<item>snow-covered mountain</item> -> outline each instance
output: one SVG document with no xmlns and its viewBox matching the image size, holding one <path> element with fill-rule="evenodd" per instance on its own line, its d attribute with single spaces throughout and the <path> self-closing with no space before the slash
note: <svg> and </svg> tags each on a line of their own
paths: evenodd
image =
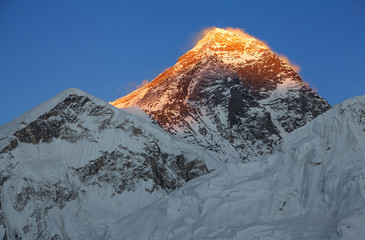
<svg viewBox="0 0 365 240">
<path fill-rule="evenodd" d="M 305 124 L 312 119 L 330 108 L 327 102 L 319 96 L 305 83 L 301 79 L 295 71 L 264 44 L 251 36 L 239 34 L 219 28 L 214 28 L 201 39 L 194 48 L 182 56 L 175 65 L 161 74 L 154 80 L 145 86 L 111 103 L 118 108 L 124 108 L 136 105 L 155 120 L 158 124 L 171 133 L 195 145 L 200 146 L 209 151 L 222 161 L 229 162 L 241 161 L 246 162 L 256 159 L 262 155 L 271 152 L 284 135 Z"/>
<path fill-rule="evenodd" d="M 351 99 L 331 109 L 303 127 L 288 134 L 273 154 L 257 162 L 247 164 L 233 163 L 224 164 L 217 170 L 192 181 L 160 200 L 148 206 L 135 211 L 111 225 L 106 234 L 107 238 L 114 239 L 243 239 L 251 240 L 262 239 L 312 240 L 337 239 L 356 240 L 365 239 L 365 96 Z"/>
<path fill-rule="evenodd" d="M 365 218 L 365 97 L 356 97 L 332 108 L 306 84 L 290 66 L 259 40 L 245 34 L 215 28 L 208 32 L 195 47 L 180 58 L 176 64 L 145 86 L 110 104 L 77 89 L 68 89 L 0 128 L 0 238 L 9 239 L 182 239 L 363 239 Z"/>
<path fill-rule="evenodd" d="M 207 173 L 216 167 L 214 158 L 202 151 L 167 133 L 140 113 L 135 113 L 138 117 L 122 111 L 105 102 L 77 89 L 68 89 L 55 97 L 0 128 L 0 188 L 1 192 L 0 207 L 0 238 L 5 239 L 101 239 L 108 226 L 114 221 L 136 209 L 156 200 L 194 178 Z"/>
</svg>

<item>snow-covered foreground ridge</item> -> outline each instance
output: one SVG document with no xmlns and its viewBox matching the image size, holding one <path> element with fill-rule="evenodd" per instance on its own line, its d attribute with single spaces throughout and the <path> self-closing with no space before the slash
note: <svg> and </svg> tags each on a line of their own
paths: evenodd
<svg viewBox="0 0 365 240">
<path fill-rule="evenodd" d="M 102 239 L 108 226 L 123 216 L 160 198 L 190 180 L 214 169 L 216 163 L 213 157 L 164 131 L 140 113 L 138 117 L 118 109 L 105 102 L 77 89 L 68 89 L 9 123 L 0 127 L 0 239 Z"/>
<path fill-rule="evenodd" d="M 280 239 L 349 239 L 365 239 L 365 132 L 365 96 L 356 97 L 336 106 L 304 126 L 287 135 L 274 152 L 258 162 L 247 164 L 224 164 L 213 172 L 191 181 L 162 199 L 148 206 L 134 211 L 127 216 L 110 225 L 106 234 L 107 239 L 253 239 L 257 240 Z"/>
</svg>

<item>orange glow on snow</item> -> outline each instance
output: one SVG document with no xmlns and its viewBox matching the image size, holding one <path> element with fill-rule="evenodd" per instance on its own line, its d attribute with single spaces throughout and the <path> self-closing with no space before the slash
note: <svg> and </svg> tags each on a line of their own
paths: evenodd
<svg viewBox="0 0 365 240">
<path fill-rule="evenodd" d="M 240 28 L 227 27 L 225 28 L 219 28 L 212 26 L 214 27 L 210 27 L 203 29 L 200 33 L 199 32 L 195 38 L 194 42 L 194 46 L 196 46 L 200 40 L 201 40 L 207 37 L 208 34 L 215 31 L 216 30 L 222 30 L 227 31 L 236 35 L 241 38 L 255 40 L 260 42 L 269 48 L 264 41 L 260 40 L 249 34 L 244 30 L 246 29 Z"/>
<path fill-rule="evenodd" d="M 269 49 L 270 49 L 269 45 L 264 40 L 260 40 L 253 36 L 249 34 L 243 28 L 239 28 L 226 27 L 226 28 L 222 29 L 235 34 L 241 38 L 254 40 L 259 42 Z M 195 42 L 195 46 L 194 48 L 198 45 L 200 41 L 208 41 L 207 35 L 213 31 L 221 28 L 214 27 L 211 27 L 204 29 L 199 33 L 197 38 Z M 295 72 L 299 73 L 300 71 L 300 66 L 291 62 L 289 58 L 282 54 L 278 54 L 278 57 L 283 61 L 289 65 Z"/>
<path fill-rule="evenodd" d="M 296 64 L 294 64 L 284 55 L 280 55 L 282 54 L 278 55 L 279 59 L 280 59 L 289 65 L 295 72 L 299 73 L 300 71 L 300 66 Z"/>
<path fill-rule="evenodd" d="M 252 36 L 245 32 L 245 29 L 241 28 L 237 28 L 227 27 L 228 28 L 224 28 L 224 30 L 234 33 L 243 38 L 252 39 L 258 40 L 256 38 Z M 195 45 L 201 40 L 210 32 L 215 30 L 216 29 L 220 29 L 216 27 L 209 27 L 204 29 L 200 32 L 199 32 L 195 38 L 194 42 L 193 44 Z"/>
<path fill-rule="evenodd" d="M 230 32 L 232 32 L 243 38 L 250 39 L 252 39 L 259 40 L 254 37 L 245 32 L 246 31 L 242 28 L 243 29 L 237 28 L 228 27 L 224 29 Z"/>
</svg>

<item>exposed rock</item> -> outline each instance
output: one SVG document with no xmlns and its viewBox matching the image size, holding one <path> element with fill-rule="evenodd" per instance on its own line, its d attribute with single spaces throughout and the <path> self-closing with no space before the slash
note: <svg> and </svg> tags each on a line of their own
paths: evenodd
<svg viewBox="0 0 365 240">
<path fill-rule="evenodd" d="M 52 139 L 59 138 L 73 143 L 80 139 L 92 139 L 88 129 L 80 124 L 75 124 L 80 120 L 79 115 L 86 114 L 91 117 L 103 117 L 104 119 L 99 126 L 100 130 L 105 129 L 113 115 L 113 111 L 103 106 L 98 105 L 92 102 L 88 97 L 71 94 L 49 111 L 38 117 L 35 121 L 31 122 L 21 129 L 15 132 L 14 134 L 20 142 L 27 143 L 37 144 L 41 142 L 48 143 L 52 141 Z M 75 128 L 70 128 L 73 124 Z"/>
<path fill-rule="evenodd" d="M 153 191 L 156 189 L 161 189 L 167 192 L 174 190 L 179 187 L 185 182 L 209 172 L 205 164 L 200 160 L 186 161 L 183 155 L 174 156 L 170 154 L 161 152 L 157 144 L 152 142 L 152 145 L 145 148 L 146 152 L 140 153 L 129 151 L 123 153 L 120 151 L 106 152 L 102 152 L 102 156 L 95 160 L 90 161 L 88 164 L 80 168 L 74 169 L 78 174 L 81 181 L 87 184 L 96 185 L 102 187 L 106 185 L 112 186 L 117 194 L 121 194 L 125 191 L 134 191 L 141 180 L 145 181 L 152 180 L 154 185 L 153 189 L 148 190 Z"/>
<path fill-rule="evenodd" d="M 22 211 L 27 205 L 31 201 L 50 202 L 50 207 L 57 207 L 61 209 L 65 206 L 67 202 L 74 200 L 78 197 L 78 187 L 73 185 L 69 186 L 63 182 L 59 181 L 54 183 L 45 185 L 45 184 L 34 183 L 34 181 L 30 179 L 24 179 L 26 186 L 22 188 L 20 192 L 15 196 L 15 201 L 13 205 L 14 209 L 18 211 Z"/>
<path fill-rule="evenodd" d="M 0 154 L 7 153 L 11 151 L 17 147 L 18 147 L 18 143 L 17 139 L 11 139 L 10 143 L 0 151 Z"/>
</svg>

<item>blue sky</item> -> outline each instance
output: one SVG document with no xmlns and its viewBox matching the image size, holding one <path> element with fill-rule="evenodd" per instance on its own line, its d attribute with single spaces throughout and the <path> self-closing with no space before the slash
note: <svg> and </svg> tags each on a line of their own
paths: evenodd
<svg viewBox="0 0 365 240">
<path fill-rule="evenodd" d="M 32 1 L 0 0 L 0 125 L 13 119 L 64 90 L 71 87 L 79 88 L 106 101 L 112 101 L 129 93 L 144 80 L 150 81 L 166 68 L 175 64 L 178 58 L 192 47 L 194 40 L 200 31 L 210 26 L 244 28 L 249 34 L 266 41 L 273 50 L 286 56 L 301 67 L 300 76 L 313 87 L 318 89 L 319 94 L 333 105 L 354 96 L 365 94 L 365 0 L 335 1 L 213 1 L 121 1 L 65 0 L 61 1 L 37 0 Z"/>
</svg>

